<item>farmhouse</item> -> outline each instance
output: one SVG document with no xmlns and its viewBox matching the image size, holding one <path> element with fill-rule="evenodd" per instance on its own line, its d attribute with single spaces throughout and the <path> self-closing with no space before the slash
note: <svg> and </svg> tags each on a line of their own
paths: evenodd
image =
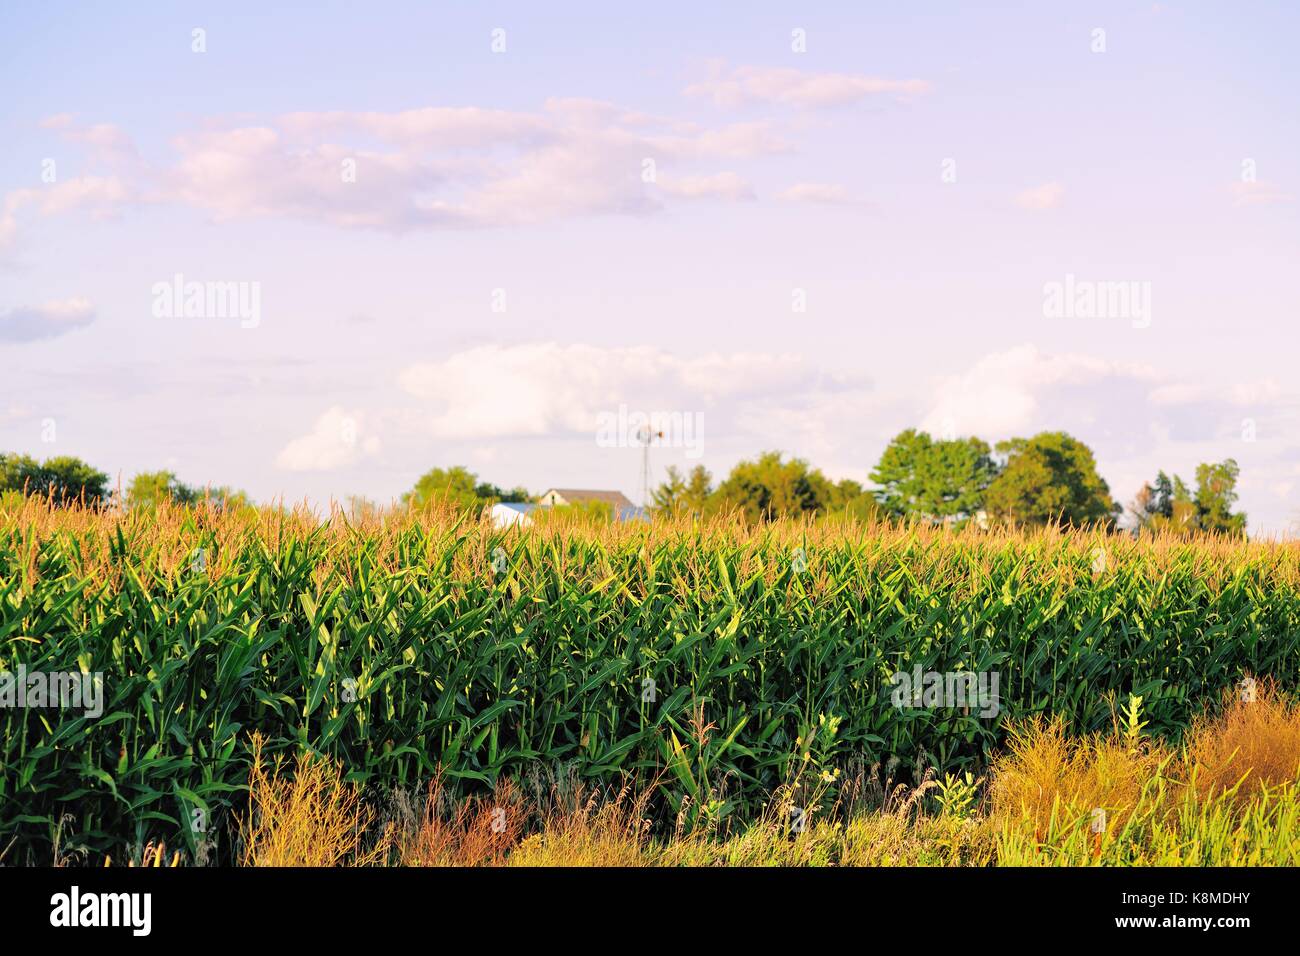
<svg viewBox="0 0 1300 956">
<path fill-rule="evenodd" d="M 570 489 L 550 488 L 539 497 L 538 502 L 541 507 L 588 504 L 595 502 L 606 504 L 612 509 L 615 519 L 619 521 L 644 520 L 646 516 L 644 509 L 635 505 L 621 492 L 613 490 Z"/>
</svg>

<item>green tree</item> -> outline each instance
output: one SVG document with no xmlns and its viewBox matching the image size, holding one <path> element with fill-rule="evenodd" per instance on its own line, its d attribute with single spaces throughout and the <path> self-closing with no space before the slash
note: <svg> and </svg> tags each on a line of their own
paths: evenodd
<svg viewBox="0 0 1300 956">
<path fill-rule="evenodd" d="M 420 477 L 412 490 L 402 496 L 402 502 L 415 507 L 423 507 L 435 502 L 446 502 L 462 509 L 476 508 L 482 504 L 476 492 L 477 485 L 476 476 L 463 466 L 454 466 L 448 469 L 434 468 Z"/>
<path fill-rule="evenodd" d="M 666 471 L 667 480 L 655 488 L 651 492 L 650 510 L 657 514 L 671 514 L 685 508 L 686 483 L 679 470 L 674 466 L 669 466 Z"/>
<path fill-rule="evenodd" d="M 843 514 L 861 521 L 877 521 L 885 514 L 875 496 L 858 482 L 847 478 L 834 485 L 828 509 L 828 513 Z"/>
<path fill-rule="evenodd" d="M 460 509 L 480 509 L 497 501 L 522 502 L 531 500 L 529 493 L 520 486 L 507 491 L 489 483 L 479 482 L 476 475 L 463 466 L 453 466 L 447 469 L 434 468 L 419 478 L 412 490 L 404 494 L 401 499 L 403 503 L 413 507 L 423 507 L 433 502 L 447 502 Z"/>
<path fill-rule="evenodd" d="M 1196 474 L 1197 489 L 1194 496 L 1197 526 L 1202 531 L 1219 534 L 1244 535 L 1247 519 L 1244 513 L 1231 513 L 1238 498 L 1236 486 L 1240 471 L 1238 463 L 1230 458 L 1218 463 L 1203 463 L 1198 466 Z"/>
<path fill-rule="evenodd" d="M 712 475 L 703 465 L 697 464 L 691 471 L 687 480 L 684 495 L 684 501 L 686 508 L 696 515 L 703 514 L 708 507 L 714 492 Z"/>
<path fill-rule="evenodd" d="M 39 463 L 30 456 L 14 454 L 0 454 L 0 490 L 24 492 L 29 495 L 48 498 L 60 506 L 81 501 L 88 505 L 101 505 L 109 495 L 108 475 L 94 468 L 80 459 L 72 456 L 56 456 Z"/>
<path fill-rule="evenodd" d="M 137 474 L 128 485 L 125 500 L 128 508 L 152 508 L 164 501 L 169 501 L 179 504 L 191 504 L 202 495 L 194 489 L 178 481 L 174 473 L 164 470 Z"/>
<path fill-rule="evenodd" d="M 667 480 L 652 491 L 650 509 L 657 513 L 672 513 L 683 511 L 698 515 L 703 514 L 710 505 L 710 500 L 713 493 L 712 476 L 703 465 L 696 465 L 685 479 L 675 466 L 667 467 Z"/>
<path fill-rule="evenodd" d="M 936 522 L 969 517 L 981 508 L 986 490 L 997 476 L 997 467 L 987 443 L 975 437 L 936 441 L 926 432 L 908 429 L 896 436 L 887 447 L 869 478 L 879 487 L 875 497 L 890 516 L 900 517 L 917 516 Z"/>
<path fill-rule="evenodd" d="M 486 482 L 475 485 L 475 494 L 481 502 L 488 503 L 500 502 L 515 503 L 522 503 L 530 501 L 532 497 L 528 491 L 520 486 L 507 490 Z"/>
<path fill-rule="evenodd" d="M 1136 530 L 1140 532 L 1144 530 L 1184 533 L 1195 529 L 1195 506 L 1190 492 L 1182 479 L 1176 475 L 1170 476 L 1160 470 L 1154 483 L 1145 483 L 1128 508 Z"/>
<path fill-rule="evenodd" d="M 196 502 L 208 501 L 218 508 L 225 509 L 244 509 L 256 507 L 252 499 L 245 491 L 224 486 L 195 489 Z"/>
<path fill-rule="evenodd" d="M 1201 463 L 1196 471 L 1196 488 L 1194 494 L 1179 476 L 1159 472 L 1155 484 L 1143 484 L 1129 508 L 1137 530 L 1181 534 L 1201 532 L 1237 535 L 1245 534 L 1247 517 L 1244 513 L 1233 513 L 1232 509 L 1238 498 L 1236 487 L 1240 467 L 1232 458 L 1218 463 Z"/>
<path fill-rule="evenodd" d="M 1108 485 L 1098 473 L 1093 453 L 1086 445 L 1063 432 L 1044 432 L 1030 439 L 1014 439 L 999 444 L 996 449 L 1007 458 L 997 478 L 989 485 L 985 498 L 987 510 L 998 518 L 1024 524 L 1045 524 L 1058 521 L 1072 526 L 1099 524 L 1111 526 L 1121 510 L 1120 505 L 1111 499 Z"/>
<path fill-rule="evenodd" d="M 778 451 L 763 452 L 756 461 L 743 461 L 737 464 L 711 497 L 710 504 L 719 509 L 739 509 L 752 520 L 769 520 L 780 517 L 814 513 L 825 510 L 832 500 L 833 486 L 819 470 L 811 469 L 806 461 L 795 458 L 785 462 Z"/>
</svg>

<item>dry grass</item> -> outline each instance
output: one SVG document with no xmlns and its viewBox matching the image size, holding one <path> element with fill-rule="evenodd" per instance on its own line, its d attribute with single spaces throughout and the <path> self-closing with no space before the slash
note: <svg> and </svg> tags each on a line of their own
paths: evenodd
<svg viewBox="0 0 1300 956">
<path fill-rule="evenodd" d="M 649 821 L 645 819 L 648 794 L 637 798 L 627 789 L 611 796 L 589 789 L 568 777 L 531 780 L 527 790 L 504 778 L 490 795 L 454 799 L 439 776 L 429 786 L 420 815 L 395 837 L 398 861 L 405 866 L 634 866 L 647 865 Z"/>
<path fill-rule="evenodd" d="M 1116 738 L 1091 737 L 1078 739 L 1068 736 L 1062 719 L 1035 720 L 1013 730 L 1008 741 L 1008 752 L 993 768 L 990 795 L 993 815 L 1003 820 L 1029 818 L 1038 832 L 1046 832 L 1053 822 L 1090 813 L 1097 808 L 1103 809 L 1112 825 L 1121 826 L 1137 803 L 1144 787 L 1168 770 L 1172 754 L 1160 743 L 1147 740 L 1137 747 Z"/>
<path fill-rule="evenodd" d="M 1263 789 L 1294 781 L 1300 773 L 1300 706 L 1278 693 L 1272 681 L 1256 684 L 1255 700 L 1247 702 L 1238 694 L 1226 696 L 1224 712 L 1216 718 L 1202 716 L 1193 725 L 1187 737 L 1187 761 L 1191 784 L 1205 797 L 1230 791 L 1235 787 L 1238 801 L 1247 801 Z"/>
<path fill-rule="evenodd" d="M 1239 808 L 1300 779 L 1300 708 L 1270 682 L 1258 682 L 1253 700 L 1245 700 L 1237 693 L 1226 694 L 1220 713 L 1197 717 L 1181 749 L 1148 737 L 1132 738 L 1118 732 L 1108 737 L 1070 738 L 1061 720 L 1030 722 L 1011 732 L 1007 754 L 994 765 L 990 793 L 993 816 L 1003 822 L 1028 821 L 1040 837 L 1102 808 L 1107 832 L 1120 831 L 1137 810 L 1166 818 L 1185 812 L 1187 801 L 1206 803 L 1225 796 Z"/>
<path fill-rule="evenodd" d="M 137 867 L 155 868 L 168 867 L 174 868 L 181 866 L 182 858 L 180 851 L 173 852 L 171 856 L 167 857 L 165 844 L 161 843 L 155 844 L 151 842 L 143 848 L 139 863 L 134 859 L 128 859 L 127 864 L 128 868 Z M 104 862 L 105 867 L 113 867 L 113 860 L 111 856 L 106 856 Z"/>
<path fill-rule="evenodd" d="M 501 782 L 491 797 L 476 797 L 461 801 L 452 801 L 439 775 L 430 784 L 425 799 L 423 813 L 416 827 L 397 835 L 398 860 L 405 866 L 499 866 L 519 841 L 525 823 L 526 811 L 516 786 L 508 779 Z"/>
<path fill-rule="evenodd" d="M 391 828 L 385 827 L 375 840 L 368 842 L 368 832 L 375 820 L 375 812 L 361 801 L 357 788 L 345 782 L 339 765 L 302 752 L 297 756 L 293 774 L 285 774 L 284 758 L 278 758 L 268 772 L 263 753 L 264 740 L 256 734 L 252 742 L 253 761 L 249 781 L 250 808 L 248 817 L 240 824 L 242 866 L 298 867 L 367 866 L 386 862 L 392 843 Z"/>
<path fill-rule="evenodd" d="M 1177 750 L 1134 733 L 1070 739 L 1060 721 L 1028 723 L 1013 734 L 1009 752 L 992 770 L 985 814 L 974 802 L 927 812 L 925 794 L 944 789 L 927 777 L 917 788 L 876 782 L 873 809 L 843 803 L 796 833 L 784 815 L 789 794 L 778 794 L 767 814 L 722 836 L 710 828 L 655 840 L 646 813 L 648 795 L 624 790 L 609 796 L 566 779 L 551 779 L 547 793 L 533 780 L 530 794 L 506 779 L 490 795 L 458 800 L 435 778 L 419 815 L 412 814 L 394 838 L 392 824 L 365 850 L 366 830 L 380 827 L 331 765 L 300 755 L 293 778 L 264 769 L 260 740 L 250 785 L 255 809 L 245 840 L 245 865 L 364 865 L 382 862 L 391 843 L 400 864 L 410 866 L 981 866 L 1011 864 L 1248 865 L 1294 862 L 1300 855 L 1296 780 L 1300 770 L 1300 721 L 1296 706 L 1267 685 L 1253 702 L 1229 701 L 1220 715 L 1199 719 L 1184 748 Z M 1094 808 L 1106 809 L 1105 835 L 1092 832 L 1086 820 Z"/>
<path fill-rule="evenodd" d="M 1298 778 L 1300 774 L 1300 712 L 1271 685 L 1263 685 L 1255 701 L 1228 700 L 1219 715 L 1198 720 L 1183 749 L 1132 733 L 1071 739 L 1060 721 L 1032 721 L 1013 733 L 1008 753 L 992 768 L 985 813 L 974 801 L 927 811 L 927 797 L 945 789 L 928 776 L 915 788 L 876 779 L 874 768 L 854 785 L 861 793 L 795 833 L 787 820 L 789 793 L 778 793 L 765 816 L 721 834 L 712 827 L 655 839 L 647 815 L 648 793 L 601 793 L 569 778 L 533 779 L 525 789 L 504 779 L 492 794 L 456 800 L 437 778 L 431 783 L 420 814 L 409 813 L 403 826 L 383 825 L 379 839 L 363 851 L 367 829 L 382 828 L 331 764 L 300 756 L 292 779 L 265 769 L 258 740 L 251 784 L 256 822 L 245 834 L 244 865 L 364 865 L 382 862 L 391 843 L 400 865 L 610 867 L 677 866 L 915 866 L 1062 865 L 1265 865 L 1300 861 Z M 1087 817 L 1096 807 L 1106 810 L 1105 834 L 1092 832 Z"/>
<path fill-rule="evenodd" d="M 650 824 L 645 815 L 647 794 L 636 796 L 625 789 L 607 800 L 595 793 L 587 795 L 579 793 L 576 800 L 568 800 L 544 812 L 539 830 L 522 841 L 508 857 L 506 865 L 517 866 L 603 867 L 633 867 L 653 865 L 654 855 L 649 835 Z"/>
</svg>

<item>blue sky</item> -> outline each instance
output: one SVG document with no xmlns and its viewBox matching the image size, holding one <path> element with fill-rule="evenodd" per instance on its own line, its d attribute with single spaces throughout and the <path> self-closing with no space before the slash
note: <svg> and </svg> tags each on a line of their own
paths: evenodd
<svg viewBox="0 0 1300 956">
<path fill-rule="evenodd" d="M 307 4 L 266 11 L 259 4 L 179 5 L 23 4 L 0 14 L 0 320 L 0 448 L 38 455 L 77 454 L 120 476 L 167 467 L 189 482 L 240 485 L 260 499 L 394 498 L 431 466 L 463 463 L 500 485 L 639 488 L 640 453 L 596 440 L 598 420 L 621 408 L 688 416 L 701 425 L 695 447 L 671 440 L 651 452 L 654 470 L 702 462 L 717 474 L 766 447 L 805 456 L 834 476 L 864 480 L 891 435 L 911 425 L 994 440 L 1064 427 L 1093 447 L 1114 495 L 1125 503 L 1158 468 L 1192 477 L 1197 462 L 1235 457 L 1252 532 L 1285 534 L 1300 514 L 1300 386 L 1296 386 L 1300 169 L 1293 39 L 1300 15 L 1285 4 L 817 4 L 746 4 L 731 11 L 668 3 L 632 10 L 605 4 Z M 158 308 L 158 287 L 183 282 L 232 283 L 259 296 L 256 323 L 219 309 L 190 317 Z M 1053 317 L 1045 305 L 1049 286 L 1123 283 L 1148 309 Z"/>
</svg>

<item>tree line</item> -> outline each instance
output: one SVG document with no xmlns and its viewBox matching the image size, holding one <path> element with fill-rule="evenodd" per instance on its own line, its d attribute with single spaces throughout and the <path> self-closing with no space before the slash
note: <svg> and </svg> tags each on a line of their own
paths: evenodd
<svg viewBox="0 0 1300 956">
<path fill-rule="evenodd" d="M 173 472 L 166 470 L 136 474 L 121 493 L 110 487 L 108 474 L 73 456 L 55 456 L 41 462 L 28 455 L 0 453 L 0 497 L 22 495 L 44 498 L 59 506 L 79 503 L 93 507 L 120 503 L 130 508 L 148 508 L 165 501 L 181 504 L 194 504 L 206 501 L 223 508 L 252 507 L 254 502 L 246 493 L 226 486 L 198 487 L 182 483 Z"/>
<path fill-rule="evenodd" d="M 754 461 L 742 461 L 715 487 L 708 469 L 698 465 L 686 476 L 674 467 L 652 494 L 652 506 L 656 511 L 706 514 L 738 509 L 757 521 L 789 516 L 846 513 L 851 515 L 953 525 L 998 523 L 1034 526 L 1056 523 L 1073 526 L 1114 528 L 1125 512 L 1098 471 L 1093 453 L 1087 445 L 1064 432 L 1044 432 L 1029 438 L 1011 438 L 992 447 L 979 437 L 936 439 L 926 432 L 909 428 L 893 438 L 868 477 L 874 487 L 868 490 L 852 479 L 834 483 L 802 459 L 784 459 L 779 452 L 765 452 Z M 1239 467 L 1233 459 L 1198 466 L 1195 488 L 1161 470 L 1153 483 L 1144 483 L 1127 509 L 1132 529 L 1244 535 L 1247 515 L 1235 511 Z"/>
<path fill-rule="evenodd" d="M 941 525 L 988 524 L 1099 526 L 1113 529 L 1125 513 L 1098 472 L 1091 448 L 1064 432 L 1044 432 L 1029 438 L 1014 438 L 992 446 L 977 437 L 937 439 L 926 432 L 909 428 L 893 438 L 868 476 L 872 488 L 850 478 L 834 482 L 804 460 L 769 451 L 739 463 L 718 484 L 702 464 L 683 475 L 676 467 L 667 468 L 667 480 L 651 491 L 651 512 L 705 515 L 739 511 L 754 522 L 794 516 L 843 515 L 866 520 L 914 520 Z M 1235 511 L 1239 468 L 1232 458 L 1197 466 L 1194 487 L 1163 471 L 1139 489 L 1126 511 L 1134 530 L 1244 535 L 1247 515 Z M 79 501 L 91 506 L 117 503 L 107 475 L 75 457 L 61 456 L 39 462 L 29 456 L 0 453 L 0 495 L 33 494 L 61 505 Z M 528 502 L 534 498 L 524 487 L 503 488 L 481 480 L 463 465 L 426 471 L 400 500 L 404 507 L 421 507 L 438 501 L 479 512 L 497 502 Z M 253 504 L 246 493 L 225 486 L 201 488 L 180 482 L 172 471 L 138 473 L 119 496 L 127 508 L 151 507 L 165 500 L 186 505 L 207 500 L 221 507 L 247 507 Z M 374 503 L 354 497 L 351 510 L 380 510 Z"/>
</svg>

